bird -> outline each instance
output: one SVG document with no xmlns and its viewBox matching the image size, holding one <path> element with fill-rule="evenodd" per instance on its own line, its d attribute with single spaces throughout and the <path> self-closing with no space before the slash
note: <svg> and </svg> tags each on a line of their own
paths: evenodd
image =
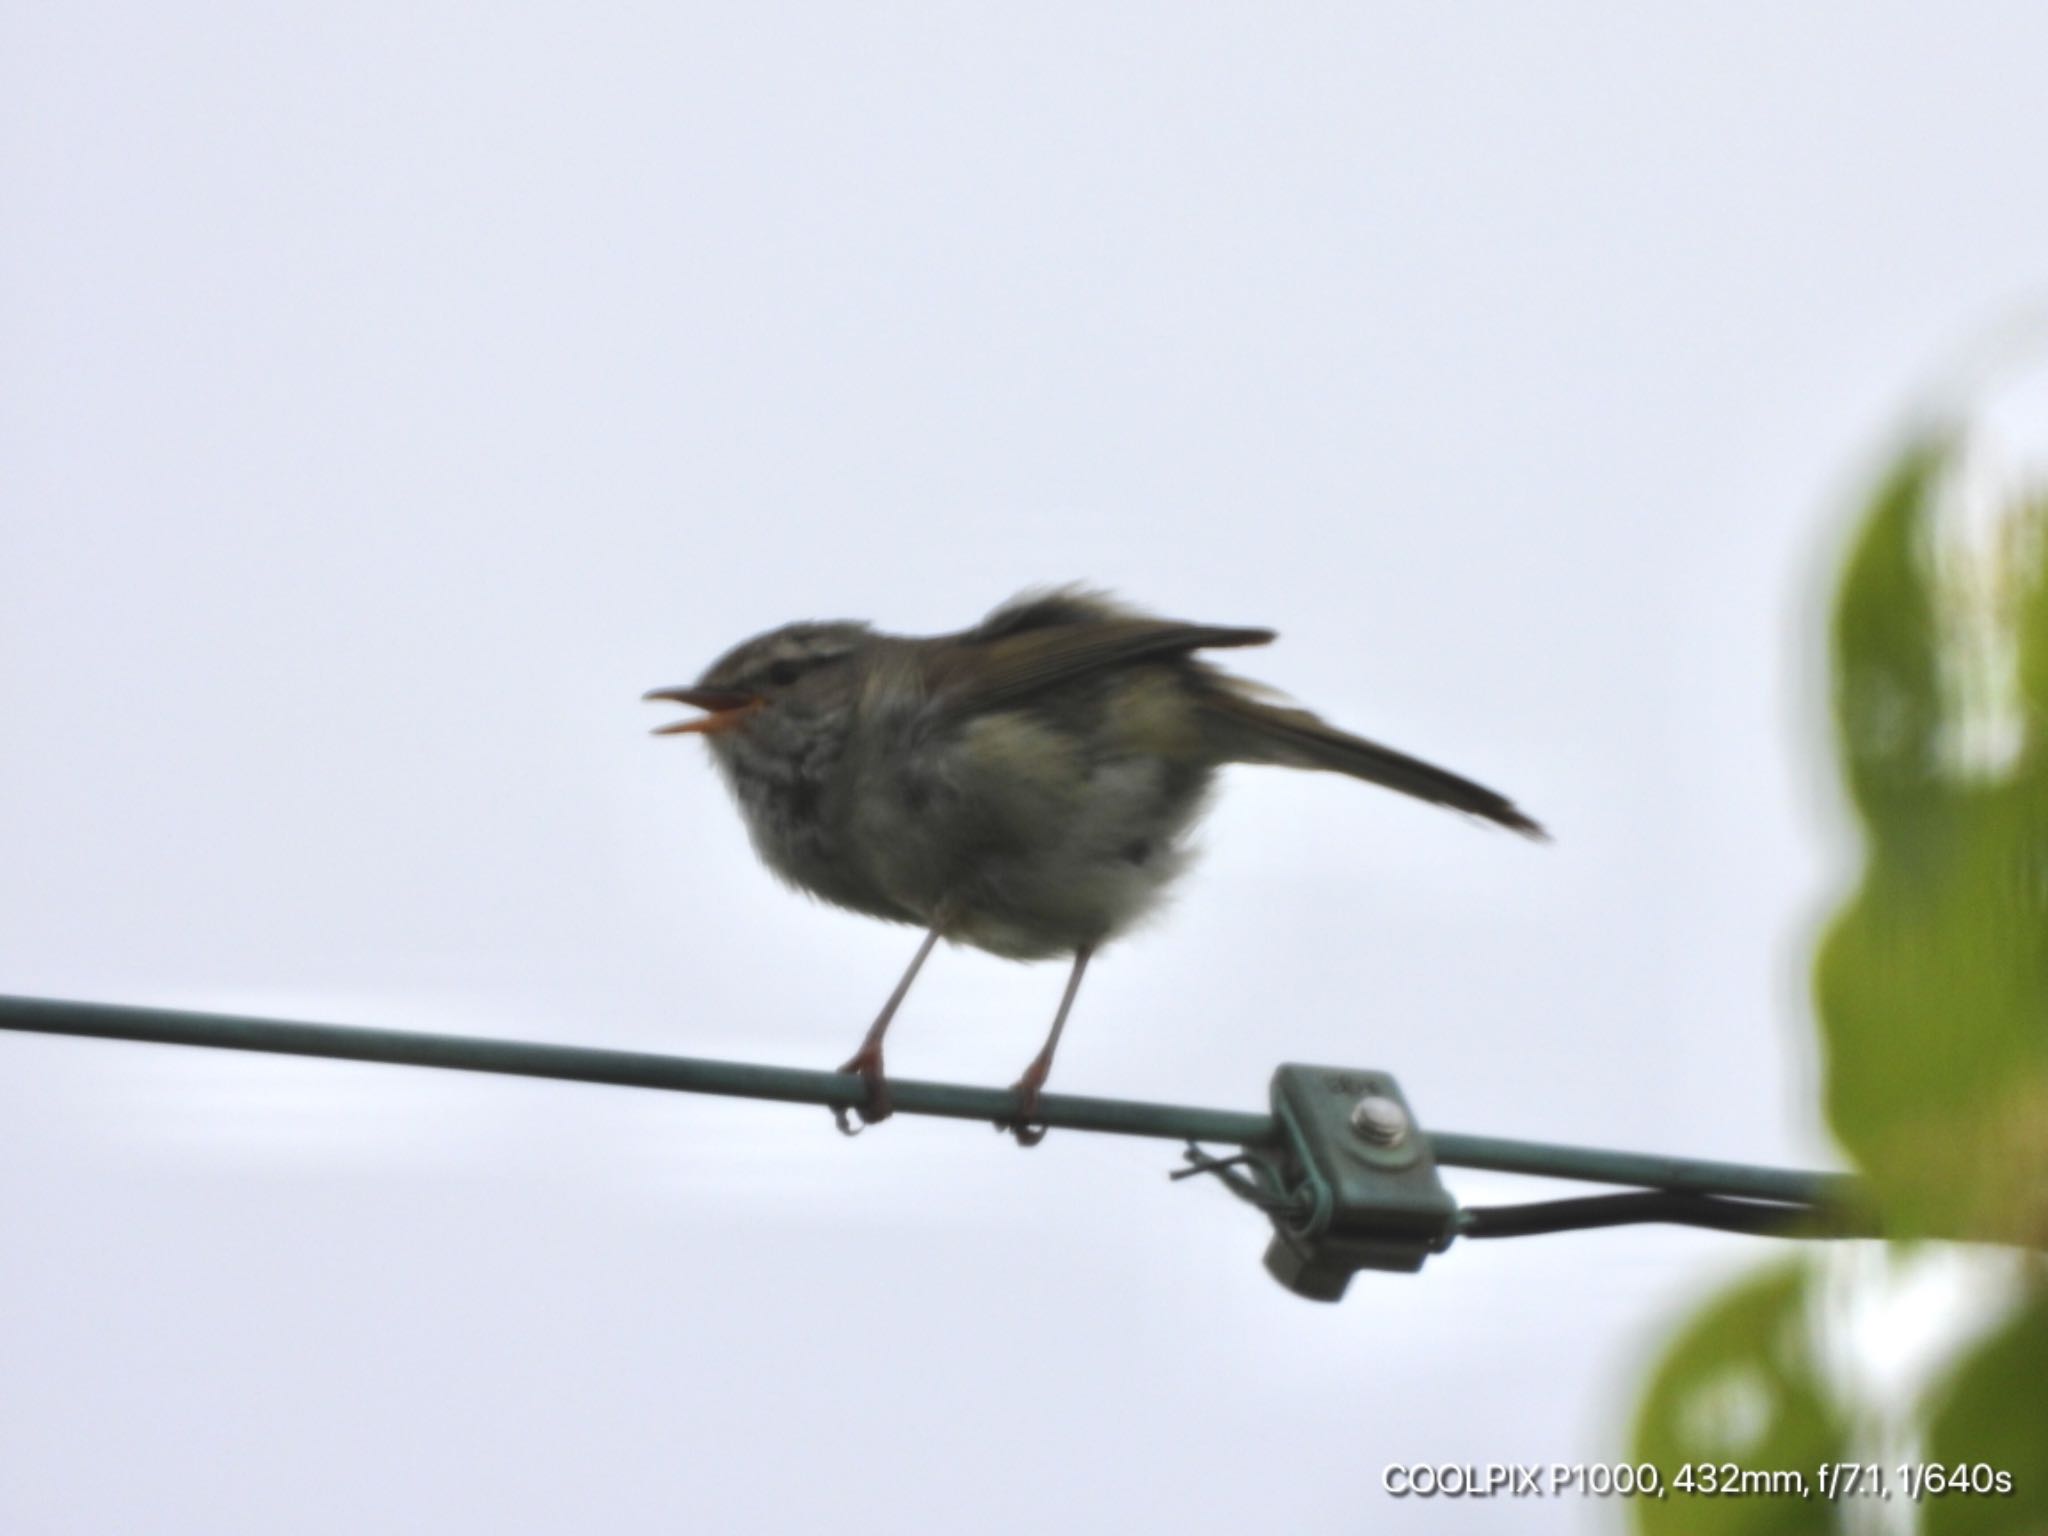
<svg viewBox="0 0 2048 1536">
<path fill-rule="evenodd" d="M 731 647 L 692 684 L 649 690 L 644 699 L 688 706 L 702 713 L 655 728 L 654 735 L 700 735 L 739 809 L 757 856 L 781 880 L 823 902 L 925 931 L 914 956 L 842 1071 L 864 1080 L 857 1125 L 835 1110 L 849 1135 L 890 1115 L 883 1038 L 939 939 L 1017 960 L 1068 959 L 1068 978 L 1045 1043 L 1015 1084 L 1014 1117 L 996 1123 L 1027 1147 L 1041 1140 L 1040 1099 L 1090 957 L 1151 914 L 1191 862 L 1190 837 L 1221 766 L 1243 763 L 1336 772 L 1545 841 L 1545 830 L 1498 791 L 1336 727 L 1263 686 L 1223 672 L 1202 653 L 1267 645 L 1275 630 L 1163 619 L 1078 585 L 1025 591 L 960 632 L 924 637 L 889 635 L 860 620 L 787 623 Z"/>
</svg>

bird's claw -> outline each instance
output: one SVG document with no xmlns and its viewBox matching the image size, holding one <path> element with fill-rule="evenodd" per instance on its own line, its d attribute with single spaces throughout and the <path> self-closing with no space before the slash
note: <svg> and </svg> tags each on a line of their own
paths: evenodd
<svg viewBox="0 0 2048 1536">
<path fill-rule="evenodd" d="M 1050 1128 L 1032 1123 L 1038 1114 L 1043 1078 L 1027 1071 L 1026 1076 L 1013 1087 L 1019 1098 L 1017 1112 L 1012 1120 L 999 1120 L 993 1123 L 998 1131 L 1010 1133 L 1021 1148 L 1031 1148 L 1041 1143 Z"/>
<path fill-rule="evenodd" d="M 864 1103 L 850 1106 L 834 1106 L 833 1113 L 838 1130 L 848 1137 L 860 1134 L 864 1129 L 890 1117 L 893 1109 L 879 1051 L 864 1048 L 839 1068 L 839 1072 L 859 1075 L 867 1089 Z"/>
</svg>

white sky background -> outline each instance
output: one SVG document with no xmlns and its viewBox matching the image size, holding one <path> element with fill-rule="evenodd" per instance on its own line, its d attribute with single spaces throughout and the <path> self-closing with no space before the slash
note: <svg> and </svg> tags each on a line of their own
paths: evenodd
<svg viewBox="0 0 2048 1536">
<path fill-rule="evenodd" d="M 1547 850 L 1330 778 L 1234 769 L 1175 910 L 1091 972 L 1053 1086 L 1254 1108 L 1281 1059 L 1388 1067 L 1434 1126 L 1759 1161 L 1823 1159 L 1802 1005 L 1804 955 L 1846 853 L 1818 718 L 1820 600 L 1846 509 L 1890 428 L 2048 272 L 2046 15 L 2035 8 L 1825 6 L 1681 17 L 1671 8 L 874 7 L 9 5 L 0 30 L 0 990 L 827 1065 L 849 1053 L 916 936 L 799 901 L 762 873 L 698 746 L 650 739 L 642 689 L 687 680 L 730 642 L 787 618 L 861 616 L 910 632 L 958 627 L 1024 584 L 1085 577 L 1174 616 L 1279 627 L 1283 641 L 1237 663 L 1347 724 L 1500 786 L 1555 828 Z M 1575 1530 L 1613 1522 L 1604 1505 L 1404 1505 L 1377 1491 L 1386 1462 L 1610 1458 L 1659 1329 L 1764 1244 L 1660 1229 L 1459 1247 L 1418 1277 L 1365 1277 L 1335 1309 L 1291 1299 L 1262 1272 L 1263 1224 L 1216 1189 L 1167 1185 L 1174 1148 L 1058 1133 L 1028 1156 L 982 1127 L 899 1121 L 844 1143 L 821 1110 L 0 1035 L 0 1527 L 11 1533 L 705 1530 Z M 890 1061 L 907 1075 L 1008 1083 L 1039 1043 L 1062 973 L 942 951 L 898 1020 Z M 1543 1192 L 1466 1175 L 1468 1199 Z"/>
</svg>

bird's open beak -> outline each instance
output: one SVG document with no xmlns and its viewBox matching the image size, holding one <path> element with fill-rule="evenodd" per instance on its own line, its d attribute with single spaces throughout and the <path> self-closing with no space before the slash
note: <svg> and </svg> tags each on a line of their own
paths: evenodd
<svg viewBox="0 0 2048 1536">
<path fill-rule="evenodd" d="M 706 711 L 704 715 L 655 728 L 652 734 L 719 734 L 736 728 L 765 702 L 760 696 L 746 691 L 683 686 L 652 690 L 642 697 L 647 701 L 671 701 L 692 706 Z"/>
</svg>

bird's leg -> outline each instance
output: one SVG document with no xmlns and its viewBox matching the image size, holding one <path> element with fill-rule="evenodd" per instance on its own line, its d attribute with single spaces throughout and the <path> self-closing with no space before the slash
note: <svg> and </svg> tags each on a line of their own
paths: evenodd
<svg viewBox="0 0 2048 1536">
<path fill-rule="evenodd" d="M 853 1056 L 837 1070 L 847 1073 L 857 1073 L 866 1084 L 867 1100 L 851 1112 L 859 1116 L 863 1126 L 888 1118 L 892 1111 L 883 1069 L 883 1039 L 888 1027 L 941 933 L 940 926 L 934 926 L 925 936 L 912 960 Z M 848 1108 L 834 1109 L 835 1119 L 842 1134 L 853 1135 L 860 1129 L 851 1123 Z"/>
<path fill-rule="evenodd" d="M 1092 952 L 1092 945 L 1083 945 L 1077 950 L 1061 1001 L 1046 1042 L 1014 1087 L 1018 1095 L 1018 1109 L 1014 1123 L 997 1122 L 997 1128 L 1010 1130 L 1021 1147 L 1035 1146 L 1045 1137 L 1046 1127 L 1031 1124 L 1037 1113 L 1041 1093 L 1047 1080 L 1058 1044 Z"/>
</svg>

